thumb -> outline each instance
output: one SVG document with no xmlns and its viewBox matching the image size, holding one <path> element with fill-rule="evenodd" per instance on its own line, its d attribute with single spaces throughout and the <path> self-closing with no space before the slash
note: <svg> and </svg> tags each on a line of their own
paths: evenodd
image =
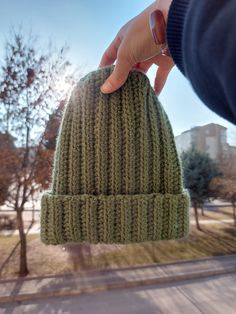
<svg viewBox="0 0 236 314">
<path fill-rule="evenodd" d="M 112 73 L 103 84 L 101 87 L 101 92 L 107 94 L 107 93 L 111 93 L 115 91 L 121 87 L 125 82 L 127 79 L 129 73 L 132 68 L 132 66 L 128 61 L 124 60 L 122 60 L 118 58 L 114 69 Z"/>
</svg>

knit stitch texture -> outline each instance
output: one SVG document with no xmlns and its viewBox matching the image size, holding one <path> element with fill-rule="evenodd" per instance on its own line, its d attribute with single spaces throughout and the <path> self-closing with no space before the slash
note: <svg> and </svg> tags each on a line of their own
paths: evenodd
<svg viewBox="0 0 236 314">
<path fill-rule="evenodd" d="M 41 201 L 41 241 L 46 244 L 58 245 L 68 242 L 109 243 L 133 243 L 166 239 L 175 239 L 187 236 L 189 232 L 189 209 L 190 201 L 188 192 L 183 187 L 181 164 L 177 152 L 171 126 L 167 116 L 162 106 L 159 102 L 146 75 L 136 70 L 131 71 L 125 84 L 114 93 L 105 95 L 100 92 L 100 86 L 111 73 L 114 66 L 109 66 L 97 70 L 90 73 L 80 80 L 74 89 L 64 112 L 57 141 L 52 179 L 51 189 L 43 194 Z"/>
</svg>

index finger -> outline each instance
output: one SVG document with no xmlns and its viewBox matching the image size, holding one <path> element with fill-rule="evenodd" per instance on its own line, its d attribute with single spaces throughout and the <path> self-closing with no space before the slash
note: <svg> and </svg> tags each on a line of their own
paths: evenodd
<svg viewBox="0 0 236 314">
<path fill-rule="evenodd" d="M 121 40 L 120 40 L 119 36 L 116 36 L 115 38 L 106 50 L 103 55 L 100 62 L 99 67 L 101 67 L 113 64 L 117 57 L 117 53 L 120 45 L 121 44 Z"/>
</svg>

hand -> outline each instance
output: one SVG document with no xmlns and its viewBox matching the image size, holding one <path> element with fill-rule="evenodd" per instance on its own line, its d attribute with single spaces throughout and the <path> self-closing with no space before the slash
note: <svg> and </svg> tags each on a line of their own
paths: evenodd
<svg viewBox="0 0 236 314">
<path fill-rule="evenodd" d="M 170 71 L 174 65 L 172 58 L 168 56 L 160 54 L 160 47 L 154 42 L 149 25 L 149 19 L 150 13 L 157 9 L 161 10 L 164 16 L 165 21 L 166 23 L 169 6 L 172 0 L 160 0 L 155 2 L 138 15 L 123 26 L 118 33 L 113 41 L 104 53 L 99 66 L 100 67 L 113 64 L 116 59 L 115 68 L 110 76 L 101 87 L 101 91 L 104 93 L 110 93 L 121 87 L 125 82 L 131 69 L 134 68 L 138 69 L 145 73 L 146 73 L 153 64 L 158 65 L 154 86 L 155 93 L 159 95 L 165 83 Z"/>
</svg>

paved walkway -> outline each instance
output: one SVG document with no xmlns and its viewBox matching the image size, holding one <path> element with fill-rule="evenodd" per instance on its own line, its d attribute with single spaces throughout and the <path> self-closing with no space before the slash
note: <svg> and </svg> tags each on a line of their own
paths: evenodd
<svg viewBox="0 0 236 314">
<path fill-rule="evenodd" d="M 0 280 L 0 305 L 15 302 L 19 302 L 46 299 L 53 297 L 78 296 L 82 294 L 98 293 L 104 291 L 125 288 L 143 287 L 150 285 L 170 284 L 174 286 L 179 282 L 186 280 L 190 280 L 225 274 L 236 274 L 236 254 L 225 256 L 208 258 L 191 261 L 183 261 L 181 262 L 149 265 L 137 267 L 133 267 L 117 269 L 111 269 L 96 271 L 86 271 L 54 276 L 21 278 L 4 280 Z"/>
</svg>

